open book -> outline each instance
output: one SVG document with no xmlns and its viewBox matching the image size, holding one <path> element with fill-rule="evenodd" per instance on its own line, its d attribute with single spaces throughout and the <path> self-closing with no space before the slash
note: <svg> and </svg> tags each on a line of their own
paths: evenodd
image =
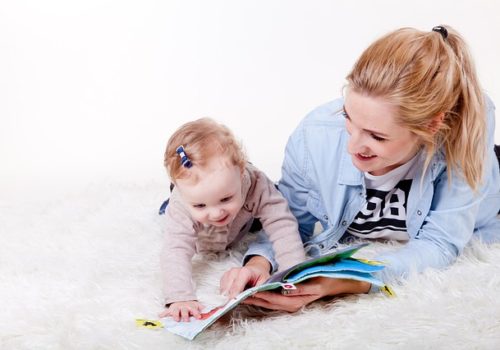
<svg viewBox="0 0 500 350">
<path fill-rule="evenodd" d="M 283 288 L 286 289 L 296 289 L 295 285 L 310 278 L 322 276 L 323 277 L 364 281 L 380 287 L 392 296 L 392 290 L 382 282 L 373 276 L 372 273 L 383 269 L 384 265 L 379 262 L 354 258 L 351 256 L 368 243 L 355 245 L 344 249 L 335 251 L 319 257 L 307 260 L 279 273 L 272 276 L 263 284 L 251 288 L 244 291 L 223 305 L 202 314 L 201 319 L 190 318 L 190 322 L 176 322 L 170 317 L 161 319 L 164 328 L 171 332 L 191 340 L 222 316 L 235 307 L 246 298 L 258 292 Z"/>
</svg>

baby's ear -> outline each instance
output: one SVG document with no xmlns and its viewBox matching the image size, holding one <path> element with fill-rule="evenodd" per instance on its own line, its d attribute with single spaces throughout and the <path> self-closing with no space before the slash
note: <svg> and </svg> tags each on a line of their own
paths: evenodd
<svg viewBox="0 0 500 350">
<path fill-rule="evenodd" d="M 430 129 L 432 134 L 436 134 L 441 128 L 443 124 L 444 120 L 445 114 L 444 112 L 440 112 L 435 116 L 434 117 L 429 124 L 429 129 Z"/>
</svg>

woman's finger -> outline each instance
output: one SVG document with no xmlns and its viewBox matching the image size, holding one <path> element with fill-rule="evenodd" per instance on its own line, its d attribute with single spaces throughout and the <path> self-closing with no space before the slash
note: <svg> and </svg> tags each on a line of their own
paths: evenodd
<svg viewBox="0 0 500 350">
<path fill-rule="evenodd" d="M 276 310 L 282 310 L 281 308 L 276 305 L 269 302 L 267 300 L 253 297 L 249 297 L 242 302 L 245 304 L 252 305 L 262 307 L 267 309 Z"/>
<path fill-rule="evenodd" d="M 273 310 L 277 310 L 289 312 L 295 312 L 297 311 L 308 303 L 303 297 L 285 297 L 278 295 L 279 297 L 272 301 L 264 299 L 254 298 L 247 298 L 249 304 L 262 307 Z"/>
</svg>

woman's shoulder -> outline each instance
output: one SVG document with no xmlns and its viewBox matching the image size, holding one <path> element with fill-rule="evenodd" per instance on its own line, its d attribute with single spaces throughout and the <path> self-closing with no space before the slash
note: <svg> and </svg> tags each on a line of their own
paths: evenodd
<svg viewBox="0 0 500 350">
<path fill-rule="evenodd" d="M 488 138 L 488 142 L 489 144 L 494 143 L 495 123 L 495 104 L 487 94 L 484 94 L 485 103 L 486 119 L 486 123 Z"/>
<path fill-rule="evenodd" d="M 495 105 L 492 99 L 485 93 L 484 95 L 486 110 L 487 112 L 494 111 L 495 109 Z"/>
</svg>

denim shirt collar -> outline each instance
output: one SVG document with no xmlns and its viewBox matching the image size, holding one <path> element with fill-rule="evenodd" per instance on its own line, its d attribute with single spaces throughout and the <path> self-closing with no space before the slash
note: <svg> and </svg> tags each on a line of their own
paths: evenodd
<svg viewBox="0 0 500 350">
<path fill-rule="evenodd" d="M 352 162 L 352 159 L 349 153 L 346 151 L 341 153 L 341 158 L 339 164 L 339 169 L 341 169 L 338 179 L 338 183 L 343 185 L 356 186 L 364 186 L 363 176 L 364 178 L 363 172 L 356 168 Z M 347 143 L 349 136 L 345 130 L 342 133 L 342 141 L 344 149 L 347 150 Z"/>
</svg>

